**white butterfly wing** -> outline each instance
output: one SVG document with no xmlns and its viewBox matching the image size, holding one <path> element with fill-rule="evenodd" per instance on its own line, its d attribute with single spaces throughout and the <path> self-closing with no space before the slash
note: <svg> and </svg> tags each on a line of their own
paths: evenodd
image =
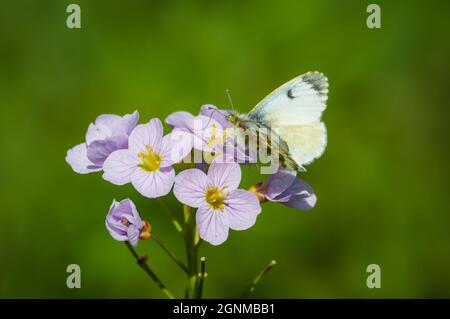
<svg viewBox="0 0 450 319">
<path fill-rule="evenodd" d="M 310 163 L 315 159 L 321 156 L 326 147 L 327 140 L 326 129 L 324 123 L 318 120 L 309 125 L 287 126 L 281 126 L 278 131 L 280 138 L 285 141 L 288 146 L 290 154 L 297 164 L 302 167 Z"/>
<path fill-rule="evenodd" d="M 287 143 L 291 156 L 300 167 L 311 162 L 322 154 L 326 146 L 326 129 L 324 124 L 320 120 L 322 114 L 326 107 L 326 103 L 328 95 L 328 80 L 322 73 L 314 72 L 310 72 L 297 77 L 286 83 L 274 91 L 261 101 L 247 116 L 251 119 L 259 122 L 278 131 L 279 137 Z"/>
</svg>

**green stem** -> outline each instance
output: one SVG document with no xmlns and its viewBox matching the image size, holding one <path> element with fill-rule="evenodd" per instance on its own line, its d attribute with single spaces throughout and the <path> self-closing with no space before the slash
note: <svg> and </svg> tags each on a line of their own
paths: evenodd
<svg viewBox="0 0 450 319">
<path fill-rule="evenodd" d="M 183 229 L 176 218 L 175 217 L 175 216 L 170 209 L 164 202 L 162 199 L 158 198 L 158 201 L 160 205 L 166 213 L 168 215 L 177 231 L 181 234 L 183 233 Z"/>
<path fill-rule="evenodd" d="M 161 281 L 156 275 L 150 268 L 146 262 L 147 258 L 144 256 L 139 256 L 131 244 L 127 241 L 125 243 L 129 250 L 136 260 L 138 264 L 147 274 L 157 285 L 166 295 L 169 299 L 174 299 L 173 295 Z"/>
<path fill-rule="evenodd" d="M 256 286 L 266 273 L 275 265 L 276 265 L 276 261 L 274 260 L 272 260 L 253 280 L 252 282 L 248 288 L 243 294 L 242 297 L 246 297 L 251 294 L 255 290 Z"/>
<path fill-rule="evenodd" d="M 196 284 L 198 272 L 198 245 L 200 241 L 198 235 L 195 222 L 194 214 L 192 214 L 189 206 L 183 204 L 183 210 L 185 223 L 184 228 L 184 235 L 186 252 L 187 260 L 188 273 L 189 283 L 189 297 L 194 298 L 196 295 Z"/>
<path fill-rule="evenodd" d="M 162 241 L 153 234 L 152 234 L 150 238 L 154 240 L 167 254 L 187 275 L 188 273 L 188 269 L 184 263 L 182 262 L 168 250 L 165 246 Z"/>
<path fill-rule="evenodd" d="M 207 276 L 206 269 L 206 259 L 205 257 L 201 257 L 200 259 L 201 263 L 201 271 L 198 276 L 198 281 L 196 291 L 197 293 L 196 298 L 201 299 L 202 297 L 204 282 Z"/>
</svg>

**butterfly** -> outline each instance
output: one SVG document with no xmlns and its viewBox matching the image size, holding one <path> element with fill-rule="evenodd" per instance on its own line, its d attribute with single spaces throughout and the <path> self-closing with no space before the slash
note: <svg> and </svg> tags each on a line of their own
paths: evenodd
<svg viewBox="0 0 450 319">
<path fill-rule="evenodd" d="M 259 147 L 267 147 L 270 151 L 272 156 L 278 156 L 280 165 L 287 169 L 298 171 L 305 171 L 304 166 L 321 156 L 327 145 L 327 134 L 325 125 L 321 120 L 322 113 L 326 108 L 326 103 L 328 96 L 328 79 L 320 72 L 308 72 L 293 79 L 276 89 L 255 106 L 248 114 L 240 114 L 235 111 L 229 111 L 227 120 L 235 127 L 255 135 L 259 134 Z M 269 134 L 260 132 L 276 132 L 277 139 L 271 138 Z"/>
</svg>

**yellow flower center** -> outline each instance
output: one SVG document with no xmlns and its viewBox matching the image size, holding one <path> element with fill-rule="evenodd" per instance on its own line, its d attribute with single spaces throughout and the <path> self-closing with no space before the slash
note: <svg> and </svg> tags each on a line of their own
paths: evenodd
<svg viewBox="0 0 450 319">
<path fill-rule="evenodd" d="M 218 188 L 214 186 L 207 188 L 205 195 L 207 203 L 210 204 L 211 208 L 216 209 L 223 209 L 225 205 L 224 204 L 225 197 L 226 195 L 223 191 Z"/>
<path fill-rule="evenodd" d="M 211 148 L 215 145 L 218 144 L 223 144 L 224 142 L 224 138 L 219 136 L 218 135 L 218 130 L 216 124 L 213 123 L 211 126 L 211 136 L 207 141 L 207 146 Z"/>
<path fill-rule="evenodd" d="M 230 128 L 226 128 L 223 132 L 223 139 L 225 140 L 230 136 L 231 130 Z"/>
<path fill-rule="evenodd" d="M 149 172 L 153 172 L 159 169 L 160 168 L 161 160 L 161 155 L 154 152 L 153 148 L 149 145 L 146 146 L 147 152 L 140 152 L 137 156 L 141 159 L 141 163 L 138 166 L 145 170 Z"/>
</svg>

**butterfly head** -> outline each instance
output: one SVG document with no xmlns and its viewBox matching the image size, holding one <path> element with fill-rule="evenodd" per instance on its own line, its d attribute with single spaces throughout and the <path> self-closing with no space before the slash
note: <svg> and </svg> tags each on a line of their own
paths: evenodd
<svg viewBox="0 0 450 319">
<path fill-rule="evenodd" d="M 242 119 L 241 115 L 237 112 L 233 110 L 229 110 L 228 113 L 227 117 L 227 121 L 228 121 L 235 127 L 239 126 L 239 122 L 240 123 Z"/>
</svg>

